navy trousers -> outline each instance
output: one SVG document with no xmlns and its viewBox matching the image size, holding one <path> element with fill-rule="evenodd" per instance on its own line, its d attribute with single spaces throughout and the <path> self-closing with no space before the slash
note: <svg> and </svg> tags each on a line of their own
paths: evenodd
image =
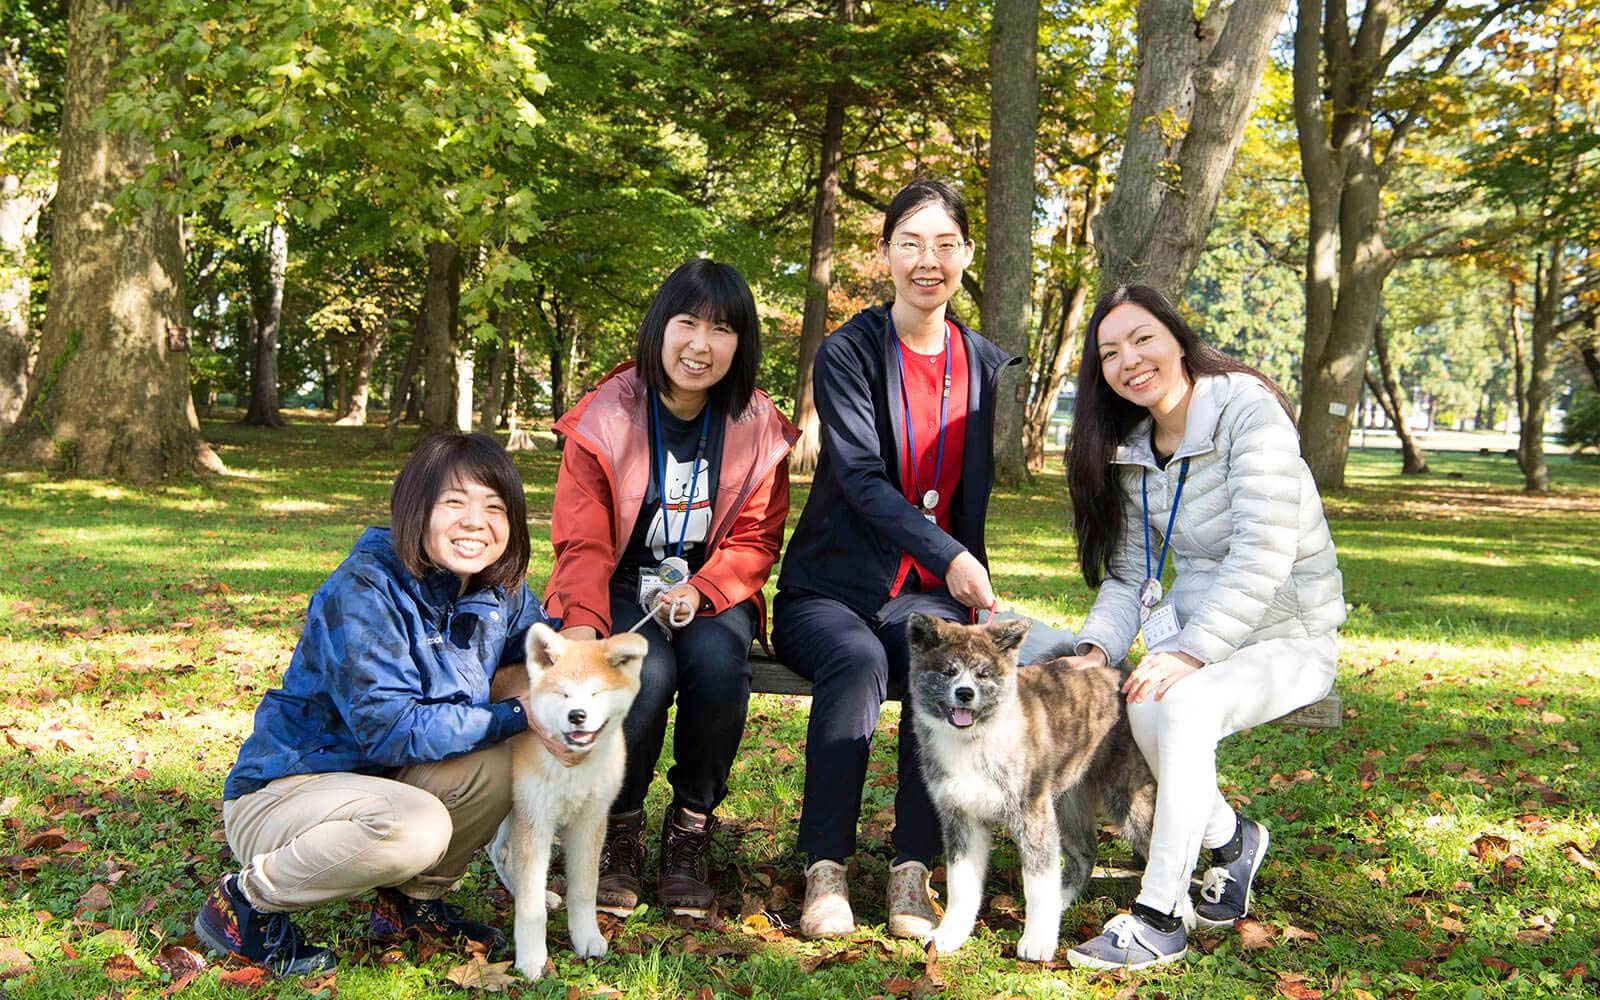
<svg viewBox="0 0 1600 1000">
<path fill-rule="evenodd" d="M 757 608 L 751 599 L 715 615 L 699 614 L 683 629 L 670 629 L 654 619 L 639 630 L 649 644 L 641 675 L 641 689 L 624 721 L 627 760 L 624 784 L 611 809 L 614 813 L 642 808 L 664 743 L 669 708 L 676 697 L 678 707 L 674 735 L 674 763 L 666 777 L 673 789 L 673 805 L 710 815 L 726 796 L 728 776 L 742 737 L 750 694 L 751 672 L 749 654 L 757 622 Z M 627 630 L 644 615 L 634 587 L 614 582 L 610 592 L 613 631 Z"/>
<path fill-rule="evenodd" d="M 775 654 L 787 665 L 813 683 L 807 738 L 805 783 L 798 846 L 808 856 L 842 861 L 854 853 L 863 791 L 873 735 L 891 677 L 903 687 L 909 665 L 905 623 L 913 611 L 966 623 L 969 611 L 943 589 L 906 593 L 890 600 L 871 617 L 864 617 L 835 599 L 803 591 L 781 591 L 774 604 L 773 637 Z M 939 821 L 921 774 L 914 728 L 906 718 L 899 728 L 898 772 L 892 840 L 898 860 L 918 860 L 930 865 L 942 851 Z"/>
</svg>

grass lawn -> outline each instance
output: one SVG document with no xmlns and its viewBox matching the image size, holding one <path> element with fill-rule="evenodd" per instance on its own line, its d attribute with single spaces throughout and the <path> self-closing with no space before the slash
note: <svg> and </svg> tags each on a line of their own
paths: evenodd
<svg viewBox="0 0 1600 1000">
<path fill-rule="evenodd" d="M 1349 490 L 1327 499 L 1352 611 L 1341 651 L 1345 726 L 1335 734 L 1265 727 L 1225 742 L 1220 765 L 1229 796 L 1271 827 L 1274 845 L 1257 884 L 1257 918 L 1230 932 L 1200 932 L 1191 958 L 1177 969 L 1123 978 L 1015 963 L 1022 895 L 1014 851 L 997 849 L 981 931 L 969 946 L 929 966 L 921 949 L 883 935 L 883 896 L 893 784 L 892 739 L 880 739 L 867 789 L 855 894 L 860 935 L 818 945 L 797 939 L 802 860 L 793 849 L 802 779 L 805 700 L 756 698 L 720 834 L 722 919 L 711 926 L 676 926 L 649 908 L 613 926 L 612 953 L 598 963 L 573 961 L 560 916 L 551 923 L 557 977 L 509 987 L 524 997 L 1118 997 L 1564 997 L 1594 991 L 1600 972 L 1600 600 L 1600 464 L 1552 458 L 1553 495 L 1525 497 L 1511 458 L 1430 454 L 1433 476 L 1402 481 L 1393 452 L 1354 452 Z M 376 452 L 377 432 L 300 422 L 278 433 L 213 422 L 205 430 L 233 474 L 148 489 L 0 472 L 0 900 L 0 998 L 239 997 L 237 965 L 213 964 L 185 984 L 182 952 L 197 903 L 228 865 L 220 831 L 220 789 L 258 700 L 287 666 L 308 598 L 366 525 L 385 522 L 388 486 L 405 455 Z M 1057 468 L 1024 490 L 999 493 L 992 508 L 991 558 L 997 589 L 1021 610 L 1071 627 L 1092 600 L 1075 571 L 1062 476 Z M 346 956 L 333 981 L 275 984 L 263 994 L 358 999 L 462 996 L 448 978 L 466 957 L 454 950 L 365 940 L 366 906 L 359 901 L 312 910 L 300 923 Z M 519 456 L 535 521 L 532 583 L 545 579 L 556 453 L 548 449 Z M 1063 944 L 1071 944 L 1132 899 L 1132 884 L 1099 879 L 1063 919 Z M 470 913 L 509 928 L 510 904 L 490 873 L 476 867 L 455 897 Z M 658 817 L 666 796 L 658 781 L 649 810 Z M 892 734 L 899 716 L 891 705 L 880 730 Z M 1126 854 L 1108 842 L 1104 860 Z"/>
</svg>

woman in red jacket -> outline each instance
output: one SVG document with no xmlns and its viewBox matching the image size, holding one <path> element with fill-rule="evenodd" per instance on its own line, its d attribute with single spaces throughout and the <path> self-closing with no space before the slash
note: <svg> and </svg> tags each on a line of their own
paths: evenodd
<svg viewBox="0 0 1600 1000">
<path fill-rule="evenodd" d="M 563 635 L 590 638 L 628 630 L 654 609 L 658 613 L 638 630 L 649 642 L 640 693 L 624 723 L 628 773 L 612 810 L 601 865 L 598 899 L 601 909 L 629 912 L 640 902 L 645 853 L 643 804 L 665 736 L 668 709 L 676 694 L 678 709 L 670 783 L 674 794 L 664 819 L 657 891 L 660 904 L 677 914 L 704 915 L 713 903 L 707 860 L 714 810 L 726 794 L 728 774 L 742 735 L 750 687 L 749 649 L 766 618 L 761 589 L 779 552 L 788 506 L 787 454 L 799 433 L 755 385 L 760 352 L 758 316 L 749 286 L 732 266 L 698 258 L 681 265 L 659 288 L 640 326 L 634 362 L 618 366 L 555 425 L 567 437 L 555 494 L 552 535 L 556 565 L 545 592 L 548 614 L 561 619 Z"/>
</svg>

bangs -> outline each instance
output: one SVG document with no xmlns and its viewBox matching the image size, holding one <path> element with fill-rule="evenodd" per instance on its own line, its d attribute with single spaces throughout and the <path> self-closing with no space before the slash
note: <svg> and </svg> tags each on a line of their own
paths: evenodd
<svg viewBox="0 0 1600 1000">
<path fill-rule="evenodd" d="M 758 322 L 748 288 L 726 267 L 713 267 L 693 276 L 671 291 L 668 302 L 664 303 L 666 315 L 670 316 L 687 313 L 709 322 L 726 324 L 742 337 L 754 331 Z"/>
</svg>

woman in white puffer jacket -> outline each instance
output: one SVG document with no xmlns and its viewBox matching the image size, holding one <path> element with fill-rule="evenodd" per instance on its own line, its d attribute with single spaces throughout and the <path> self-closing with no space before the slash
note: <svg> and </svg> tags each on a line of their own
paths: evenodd
<svg viewBox="0 0 1600 1000">
<path fill-rule="evenodd" d="M 1345 620 L 1342 583 L 1320 498 L 1300 452 L 1297 432 L 1285 396 L 1264 375 L 1208 347 L 1158 292 L 1144 286 L 1123 286 L 1102 297 L 1088 323 L 1067 469 L 1082 572 L 1099 595 L 1077 638 L 1073 666 L 1119 663 L 1141 631 L 1148 651 L 1123 687 L 1134 737 L 1159 782 L 1149 861 L 1132 912 L 1111 918 L 1102 933 L 1068 952 L 1072 964 L 1094 968 L 1139 968 L 1179 960 L 1185 953 L 1189 881 L 1203 846 L 1212 855 L 1193 919 L 1206 926 L 1227 926 L 1249 910 L 1251 883 L 1270 842 L 1265 826 L 1237 815 L 1217 789 L 1216 748 L 1220 739 L 1319 700 L 1331 689 L 1337 665 L 1335 629 Z M 1165 596 L 1159 581 L 1170 553 L 1177 577 Z"/>
</svg>

